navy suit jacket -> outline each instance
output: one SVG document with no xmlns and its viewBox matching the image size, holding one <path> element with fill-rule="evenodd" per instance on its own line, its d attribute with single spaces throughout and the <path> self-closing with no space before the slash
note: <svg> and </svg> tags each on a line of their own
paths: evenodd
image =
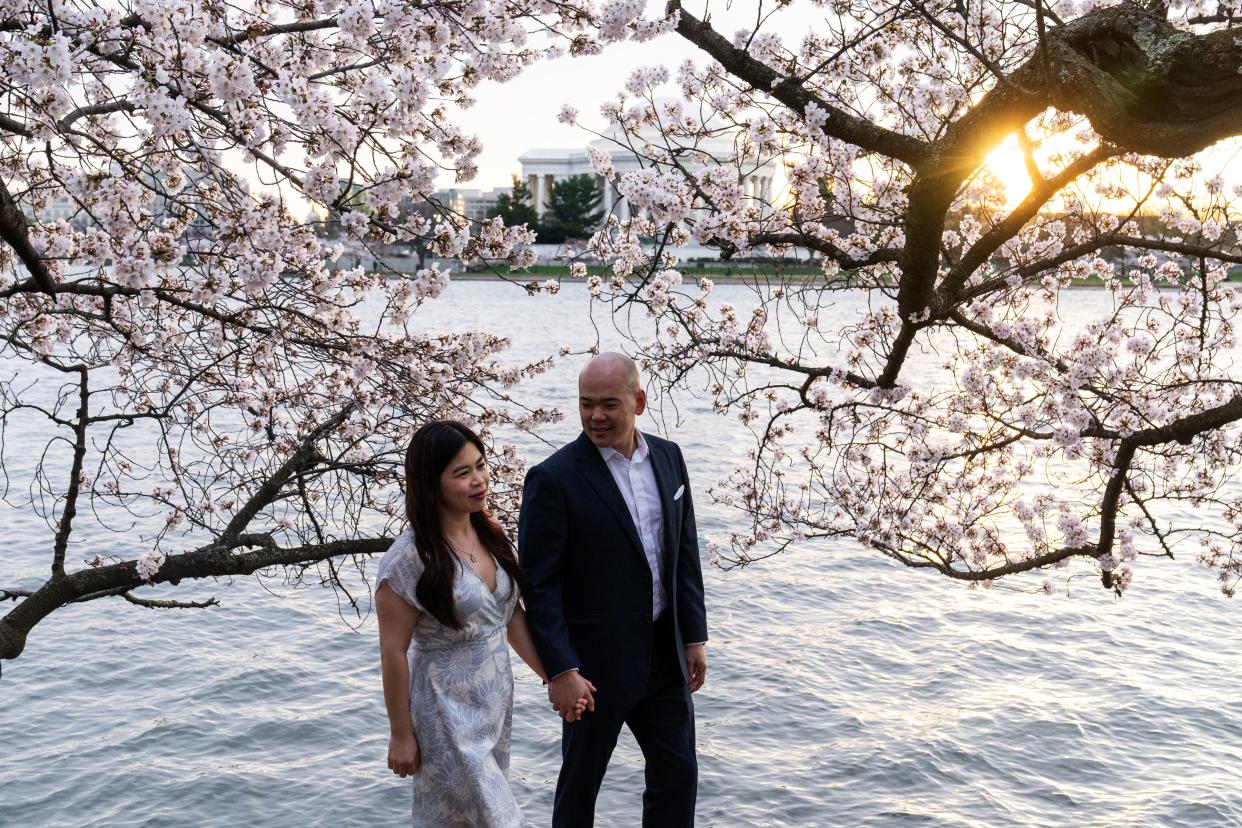
<svg viewBox="0 0 1242 828">
<path fill-rule="evenodd" d="M 646 687 L 652 659 L 652 573 L 626 504 L 598 449 L 585 434 L 527 472 L 519 523 L 519 549 L 528 580 L 524 601 L 531 634 L 547 674 L 552 677 L 574 668 L 595 684 L 597 704 L 628 704 L 640 698 Z M 674 624 L 678 660 L 686 677 L 684 644 L 708 641 L 697 533 L 687 469 L 677 444 L 645 433 L 663 514 L 662 578 Z"/>
</svg>

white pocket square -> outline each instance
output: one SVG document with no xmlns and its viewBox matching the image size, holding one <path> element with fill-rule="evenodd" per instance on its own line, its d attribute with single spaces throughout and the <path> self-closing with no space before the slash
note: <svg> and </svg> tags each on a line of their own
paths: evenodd
<svg viewBox="0 0 1242 828">
<path fill-rule="evenodd" d="M 675 501 L 681 498 L 685 490 L 685 485 L 680 485 L 673 497 Z"/>
</svg>

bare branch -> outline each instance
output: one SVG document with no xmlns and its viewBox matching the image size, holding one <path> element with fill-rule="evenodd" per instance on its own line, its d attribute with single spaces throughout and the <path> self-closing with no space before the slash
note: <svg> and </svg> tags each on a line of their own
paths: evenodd
<svg viewBox="0 0 1242 828">
<path fill-rule="evenodd" d="M 158 599 L 142 598 L 135 596 L 129 590 L 120 594 L 126 601 L 136 606 L 153 609 L 203 609 L 221 605 L 217 599 L 211 598 L 204 601 L 182 601 L 167 599 Z"/>
</svg>

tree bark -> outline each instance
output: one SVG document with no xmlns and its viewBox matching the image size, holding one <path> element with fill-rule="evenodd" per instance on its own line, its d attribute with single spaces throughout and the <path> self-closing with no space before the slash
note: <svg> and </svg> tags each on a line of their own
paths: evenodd
<svg viewBox="0 0 1242 828">
<path fill-rule="evenodd" d="M 385 551 L 394 539 L 385 537 L 344 540 L 286 548 L 260 545 L 266 536 L 248 536 L 240 540 L 259 547 L 240 553 L 226 546 L 210 545 L 194 551 L 167 557 L 151 583 L 175 583 L 184 579 L 244 575 L 248 575 L 265 568 L 315 562 L 338 556 L 359 554 L 372 555 Z M 147 583 L 139 575 L 134 560 L 87 569 L 50 579 L 0 620 L 0 661 L 17 658 L 23 651 L 29 631 L 52 612 L 85 596 L 137 588 Z"/>
</svg>

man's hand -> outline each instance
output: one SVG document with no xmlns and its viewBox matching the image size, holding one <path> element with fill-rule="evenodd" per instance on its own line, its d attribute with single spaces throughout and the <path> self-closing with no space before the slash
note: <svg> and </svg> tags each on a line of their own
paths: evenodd
<svg viewBox="0 0 1242 828">
<path fill-rule="evenodd" d="M 595 705 L 593 695 L 596 689 L 592 683 L 583 677 L 574 669 L 556 677 L 549 683 L 548 690 L 549 701 L 558 714 L 568 722 L 577 721 L 585 710 L 594 711 Z"/>
<path fill-rule="evenodd" d="M 420 747 L 416 737 L 412 732 L 407 734 L 391 734 L 388 752 L 388 767 L 396 774 L 403 778 L 416 773 L 420 765 Z"/>
<path fill-rule="evenodd" d="M 692 692 L 696 692 L 706 683 L 707 661 L 704 644 L 698 644 L 685 647 L 686 664 L 689 675 L 689 688 Z"/>
</svg>

